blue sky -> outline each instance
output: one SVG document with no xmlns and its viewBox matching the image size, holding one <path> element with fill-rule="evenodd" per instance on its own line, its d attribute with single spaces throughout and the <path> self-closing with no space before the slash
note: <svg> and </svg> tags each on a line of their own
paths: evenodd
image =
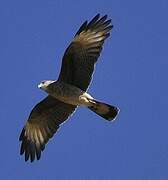
<svg viewBox="0 0 168 180">
<path fill-rule="evenodd" d="M 72 180 L 76 179 L 83 180 L 112 180 L 121 180 L 125 179 L 134 180 L 168 180 L 168 147 L 167 132 L 168 122 L 167 118 L 168 96 L 168 87 L 167 83 L 168 73 L 168 25 L 167 21 L 168 13 L 168 0 L 140 0 L 111 0 L 83 1 L 47 0 L 26 1 L 16 0 L 1 0 L 0 5 L 0 20 L 1 24 L 0 33 L 0 80 L 1 84 L 0 91 L 1 106 L 0 113 L 1 126 L 0 135 L 1 148 L 0 169 L 0 179 L 9 180 L 27 180 L 42 179 Z M 76 31 L 83 21 L 90 19 L 97 13 L 106 14 L 113 20 L 114 28 L 110 38 L 106 42 L 101 56 L 99 60 L 89 92 L 97 98 L 120 107 L 121 111 L 117 121 L 113 123 L 107 122 L 86 109 L 79 108 L 71 119 L 63 125 L 58 133 L 48 144 L 42 156 L 41 160 L 34 163 L 25 163 L 24 158 L 19 155 L 20 146 L 18 139 L 21 130 L 33 106 L 47 95 L 36 87 L 42 79 L 57 79 L 60 69 L 61 59 L 66 48 Z"/>
</svg>

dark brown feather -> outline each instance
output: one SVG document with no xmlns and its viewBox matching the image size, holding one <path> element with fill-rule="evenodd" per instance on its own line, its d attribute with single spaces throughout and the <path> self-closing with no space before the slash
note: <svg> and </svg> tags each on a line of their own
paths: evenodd
<svg viewBox="0 0 168 180">
<path fill-rule="evenodd" d="M 87 25 L 87 21 L 84 22 L 77 32 L 74 39 L 67 49 L 66 50 L 63 58 L 62 63 L 61 71 L 59 76 L 59 80 L 73 85 L 85 91 L 86 91 L 90 83 L 94 69 L 94 66 L 97 60 L 100 55 L 104 41 L 110 34 L 110 30 L 112 29 L 111 20 L 107 20 L 107 15 L 100 17 L 100 14 L 97 14 Z"/>
<path fill-rule="evenodd" d="M 71 105 L 63 103 L 58 100 L 53 98 L 49 96 L 35 106 L 30 114 L 29 118 L 27 122 L 20 135 L 19 140 L 23 142 L 21 142 L 21 146 L 20 153 L 21 155 L 25 153 L 25 161 L 29 161 L 29 158 L 32 163 L 35 159 L 35 157 L 39 160 L 41 156 L 41 151 L 43 151 L 48 140 L 53 137 L 54 133 L 56 132 L 60 125 L 62 123 L 72 114 L 76 107 L 76 106 Z"/>
</svg>

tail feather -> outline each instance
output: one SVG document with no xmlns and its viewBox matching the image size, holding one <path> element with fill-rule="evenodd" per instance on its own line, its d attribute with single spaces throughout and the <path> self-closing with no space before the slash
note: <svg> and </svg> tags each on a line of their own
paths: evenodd
<svg viewBox="0 0 168 180">
<path fill-rule="evenodd" d="M 102 102 L 100 102 L 96 100 L 92 100 L 91 103 L 92 105 L 88 107 L 89 109 L 105 119 L 109 121 L 114 121 L 119 112 L 119 108 L 116 107 Z"/>
</svg>

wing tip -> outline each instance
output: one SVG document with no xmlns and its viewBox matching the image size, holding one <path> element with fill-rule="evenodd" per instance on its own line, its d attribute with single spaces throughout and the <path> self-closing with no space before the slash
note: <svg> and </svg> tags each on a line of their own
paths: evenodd
<svg viewBox="0 0 168 180">
<path fill-rule="evenodd" d="M 92 19 L 97 19 L 97 21 L 100 17 L 100 13 L 98 13 L 91 19 L 94 20 Z"/>
<path fill-rule="evenodd" d="M 80 27 L 78 31 L 76 32 L 75 36 L 79 35 L 87 26 L 87 21 L 85 21 Z"/>
<path fill-rule="evenodd" d="M 20 155 L 23 155 L 24 153 L 24 158 L 26 163 L 29 159 L 31 163 L 36 159 L 39 160 L 41 157 L 41 153 L 43 150 L 39 148 L 36 147 L 35 149 L 31 147 L 30 148 L 30 144 L 28 144 L 23 148 L 21 147 L 20 151 Z M 21 146 L 26 142 L 22 141 L 22 145 Z"/>
<path fill-rule="evenodd" d="M 24 155 L 24 159 L 26 163 L 29 159 L 31 163 L 32 162 L 35 160 L 35 157 L 38 161 L 41 157 L 41 153 L 45 148 L 45 144 L 43 145 L 38 146 L 33 142 L 27 139 L 27 137 L 25 135 L 25 128 L 23 128 L 19 138 L 19 141 L 21 141 L 20 154 L 21 155 L 25 154 Z"/>
<path fill-rule="evenodd" d="M 23 128 L 21 132 L 19 137 L 19 141 L 22 141 L 24 137 L 25 132 L 25 128 Z"/>
<path fill-rule="evenodd" d="M 100 29 L 100 31 L 101 31 L 106 28 L 111 27 L 113 28 L 113 25 L 109 25 L 111 24 L 111 19 L 107 20 L 108 16 L 106 13 L 104 16 L 99 15 L 101 14 L 99 13 L 98 13 L 89 21 L 90 22 L 86 21 L 81 25 L 79 29 L 75 35 L 75 36 L 80 34 L 83 31 L 87 31 L 89 29 Z M 110 29 L 109 30 L 110 32 Z"/>
</svg>

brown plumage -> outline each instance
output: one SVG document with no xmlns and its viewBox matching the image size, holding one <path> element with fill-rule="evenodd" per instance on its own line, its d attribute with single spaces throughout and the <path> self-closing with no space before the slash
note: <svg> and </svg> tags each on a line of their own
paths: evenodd
<svg viewBox="0 0 168 180">
<path fill-rule="evenodd" d="M 77 87 L 84 91 L 86 91 L 90 83 L 94 69 L 94 66 L 101 52 L 104 41 L 110 34 L 110 30 L 112 29 L 111 20 L 107 20 L 107 15 L 102 17 L 98 14 L 88 23 L 84 22 L 77 32 L 73 40 L 69 46 L 66 50 L 63 57 L 61 71 L 58 80 Z M 29 117 L 27 122 L 22 131 L 20 136 L 21 146 L 20 155 L 25 154 L 25 161 L 30 160 L 32 162 L 35 158 L 40 159 L 41 153 L 44 149 L 46 144 L 50 138 L 52 138 L 54 134 L 62 123 L 72 114 L 77 106 L 67 104 L 56 99 L 49 95 L 43 100 L 34 107 Z M 90 107 L 91 110 L 98 111 L 92 107 Z"/>
<path fill-rule="evenodd" d="M 25 154 L 25 161 L 26 161 L 30 158 L 31 162 L 34 161 L 36 155 L 38 161 L 40 159 L 41 153 L 44 149 L 46 144 L 50 138 L 52 138 L 54 134 L 57 130 L 58 129 L 60 124 L 64 122 L 74 111 L 76 107 L 77 106 L 69 105 L 71 104 L 66 104 L 50 96 L 47 96 L 47 97 L 35 106 L 30 114 L 30 115 L 26 124 L 21 133 L 19 140 L 22 141 L 20 152 L 21 156 L 24 152 Z"/>
<path fill-rule="evenodd" d="M 110 33 L 109 33 L 113 26 L 111 24 L 111 20 L 105 20 L 107 19 L 107 15 L 104 16 L 100 18 L 100 16 L 98 13 L 88 24 L 87 21 L 82 24 L 75 36 L 72 42 L 69 46 L 65 52 L 62 62 L 61 72 L 60 73 L 59 80 L 61 80 L 65 82 L 73 85 L 76 86 L 84 91 L 87 89 L 91 81 L 95 63 L 100 55 L 100 53 L 102 50 L 102 46 L 106 38 L 109 37 Z"/>
</svg>

